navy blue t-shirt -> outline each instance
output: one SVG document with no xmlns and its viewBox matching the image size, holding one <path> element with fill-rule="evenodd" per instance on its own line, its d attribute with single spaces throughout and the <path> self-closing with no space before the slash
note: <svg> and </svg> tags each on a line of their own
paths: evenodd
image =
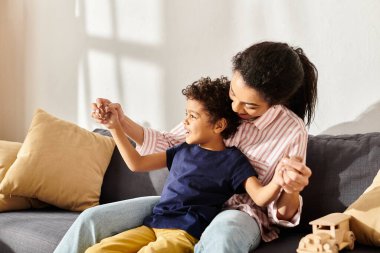
<svg viewBox="0 0 380 253">
<path fill-rule="evenodd" d="M 242 184 L 247 178 L 257 175 L 248 160 L 243 153 L 235 147 L 229 147 L 222 151 L 212 151 L 204 149 L 196 145 L 191 145 L 184 143 L 167 150 L 167 166 L 170 172 L 164 187 L 159 203 L 154 207 L 152 215 L 144 218 L 144 225 L 154 228 L 172 228 L 181 229 L 186 231 L 193 236 L 199 239 L 202 233 L 212 220 L 221 210 L 222 206 L 233 194 L 246 192 Z"/>
</svg>

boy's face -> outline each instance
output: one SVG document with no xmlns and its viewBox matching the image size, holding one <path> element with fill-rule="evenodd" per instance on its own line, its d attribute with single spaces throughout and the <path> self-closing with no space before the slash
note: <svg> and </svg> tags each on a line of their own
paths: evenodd
<svg viewBox="0 0 380 253">
<path fill-rule="evenodd" d="M 186 103 L 186 114 L 185 118 L 183 122 L 186 130 L 186 143 L 191 144 L 199 144 L 202 146 L 206 146 L 214 141 L 216 137 L 220 137 L 220 133 L 215 133 L 214 129 L 214 125 L 209 122 L 209 114 L 205 111 L 202 103 L 196 100 L 188 99 Z"/>
</svg>

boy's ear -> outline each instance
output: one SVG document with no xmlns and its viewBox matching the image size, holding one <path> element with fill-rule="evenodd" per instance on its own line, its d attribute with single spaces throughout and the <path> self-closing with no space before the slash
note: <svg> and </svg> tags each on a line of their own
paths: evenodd
<svg viewBox="0 0 380 253">
<path fill-rule="evenodd" d="M 224 118 L 219 119 L 215 124 L 214 127 L 214 132 L 218 134 L 219 134 L 224 131 L 227 126 L 227 120 Z"/>
</svg>

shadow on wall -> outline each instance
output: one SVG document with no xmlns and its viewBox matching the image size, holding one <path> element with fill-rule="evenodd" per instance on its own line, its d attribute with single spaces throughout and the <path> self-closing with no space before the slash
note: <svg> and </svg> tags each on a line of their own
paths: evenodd
<svg viewBox="0 0 380 253">
<path fill-rule="evenodd" d="M 347 134 L 366 133 L 373 132 L 380 132 L 380 99 L 378 102 L 372 105 L 365 111 L 356 118 L 355 120 L 338 124 L 327 129 L 320 134 L 331 134 L 329 135 Z"/>
<path fill-rule="evenodd" d="M 24 57 L 25 53 L 24 48 L 25 39 L 24 14 L 24 6 L 23 2 L 19 1 L 4 0 L 0 2 L 0 91 L 0 98 L 1 104 L 0 113 L 1 117 L 0 128 L 0 140 L 18 141 L 21 142 L 24 136 L 24 117 L 26 105 L 23 93 L 24 89 Z"/>
</svg>

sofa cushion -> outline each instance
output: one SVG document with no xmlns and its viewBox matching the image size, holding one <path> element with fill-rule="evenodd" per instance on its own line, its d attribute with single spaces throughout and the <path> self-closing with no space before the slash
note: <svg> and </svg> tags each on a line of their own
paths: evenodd
<svg viewBox="0 0 380 253">
<path fill-rule="evenodd" d="M 168 173 L 168 169 L 166 168 L 149 172 L 133 172 L 129 170 L 116 146 L 113 152 L 110 163 L 104 176 L 101 192 L 100 201 L 101 204 L 123 200 L 138 197 L 160 195 Z M 111 136 L 108 130 L 102 129 L 95 129 L 94 132 L 107 136 Z"/>
<path fill-rule="evenodd" d="M 313 173 L 309 184 L 302 193 L 304 204 L 300 225 L 298 229 L 310 231 L 310 227 L 309 222 L 330 213 L 337 212 L 343 212 L 350 204 L 354 202 L 371 183 L 379 169 L 380 159 L 380 133 L 366 133 L 368 134 L 344 135 L 333 136 L 329 135 L 310 136 L 309 139 L 307 153 L 307 164 L 311 169 Z"/>
<path fill-rule="evenodd" d="M 4 213 L 0 214 L 0 253 L 35 253 L 39 252 L 44 253 L 53 252 L 57 245 L 68 229 L 80 213 L 60 210 L 56 208 L 47 208 L 49 209 L 30 210 Z"/>
<path fill-rule="evenodd" d="M 37 110 L 34 116 L 26 138 L 19 151 L 16 160 L 9 169 L 0 185 L 0 191 L 5 194 L 34 198 L 61 208 L 76 211 L 80 211 L 93 206 L 98 205 L 103 177 L 110 160 L 115 145 L 112 139 L 89 131 L 69 122 L 57 118 L 41 110 Z"/>
</svg>

